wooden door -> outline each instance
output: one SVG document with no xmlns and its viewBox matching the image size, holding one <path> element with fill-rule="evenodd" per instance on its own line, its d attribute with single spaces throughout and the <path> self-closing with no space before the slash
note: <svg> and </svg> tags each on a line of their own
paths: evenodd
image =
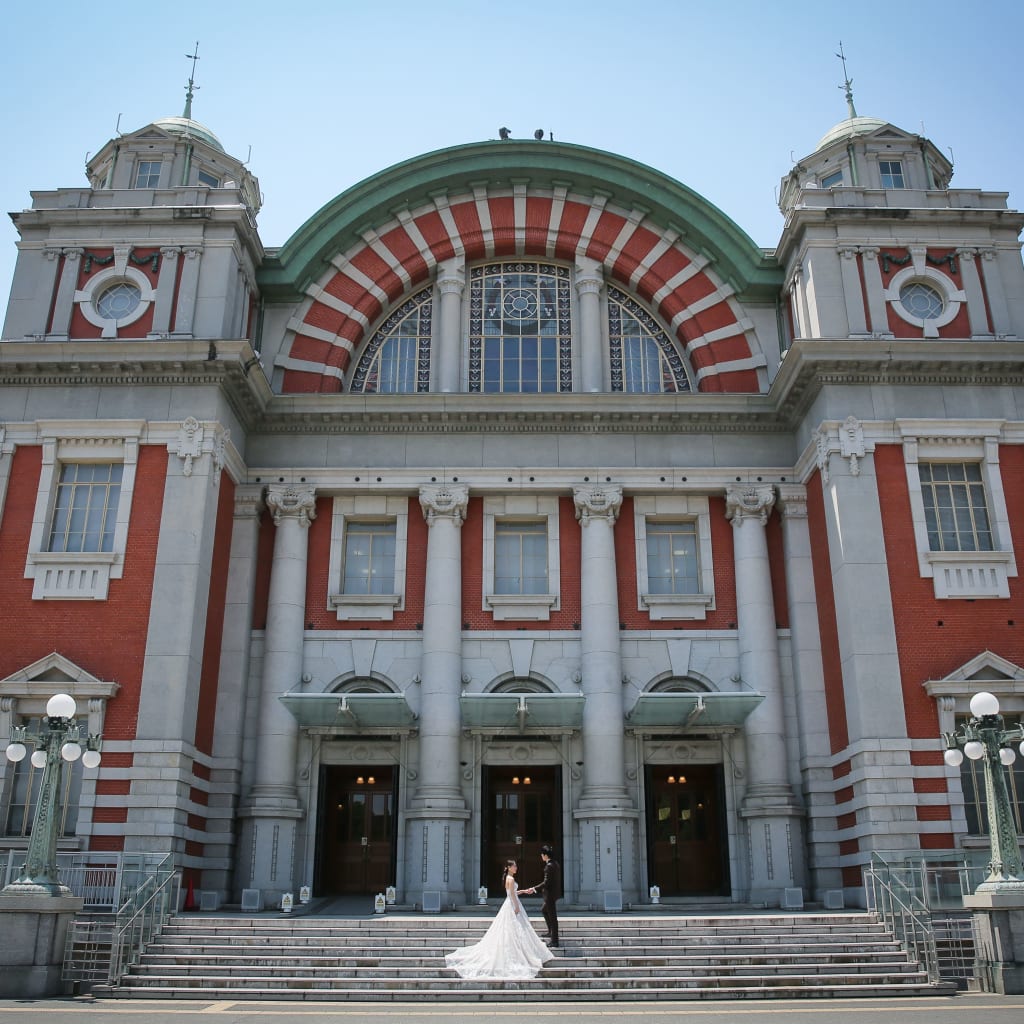
<svg viewBox="0 0 1024 1024">
<path fill-rule="evenodd" d="M 728 894 L 727 848 L 724 833 L 724 781 L 720 765 L 668 767 L 659 765 L 646 767 L 649 884 L 660 886 L 662 896 L 688 896 Z"/>
<path fill-rule="evenodd" d="M 515 859 L 519 865 L 518 882 L 523 888 L 543 879 L 543 866 L 539 851 L 544 844 L 553 845 L 557 859 L 561 857 L 561 769 L 556 764 L 529 768 L 511 768 L 504 766 L 484 766 L 483 799 L 484 809 L 480 884 L 486 886 L 492 896 L 502 895 L 501 882 L 505 859 Z"/>
<path fill-rule="evenodd" d="M 321 771 L 316 893 L 320 895 L 336 893 L 377 894 L 394 882 L 396 775 L 391 766 L 325 766 Z"/>
</svg>

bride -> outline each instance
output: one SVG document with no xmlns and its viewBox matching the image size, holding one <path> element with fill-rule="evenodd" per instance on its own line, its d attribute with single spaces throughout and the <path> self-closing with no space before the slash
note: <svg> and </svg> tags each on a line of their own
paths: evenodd
<svg viewBox="0 0 1024 1024">
<path fill-rule="evenodd" d="M 461 977 L 473 979 L 525 979 L 535 977 L 544 963 L 555 956 L 541 940 L 533 928 L 518 898 L 516 881 L 517 863 L 513 860 L 506 860 L 503 879 L 506 897 L 497 915 L 482 939 L 477 944 L 457 949 L 445 957 L 447 966 L 456 970 Z"/>
</svg>

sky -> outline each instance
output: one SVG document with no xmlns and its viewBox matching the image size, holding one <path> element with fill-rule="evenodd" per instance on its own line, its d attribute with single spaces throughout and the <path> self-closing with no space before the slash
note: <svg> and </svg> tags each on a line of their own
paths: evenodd
<svg viewBox="0 0 1024 1024">
<path fill-rule="evenodd" d="M 0 202 L 6 212 L 30 207 L 32 190 L 85 185 L 84 162 L 120 130 L 133 131 L 160 117 L 181 114 L 196 41 L 199 45 L 193 113 L 258 177 L 265 201 L 257 223 L 265 247 L 279 247 L 328 201 L 363 179 L 393 164 L 436 149 L 496 138 L 503 125 L 517 138 L 530 138 L 539 127 L 559 140 L 607 150 L 659 169 L 713 202 L 762 247 L 774 248 L 783 224 L 775 199 L 780 180 L 846 112 L 838 50 L 842 42 L 858 112 L 927 136 L 954 161 L 953 186 L 1008 192 L 1011 208 L 1024 205 L 1024 133 L 1021 129 L 1020 41 L 1024 32 L 1024 4 L 1018 0 L 932 1 L 925 5 L 876 2 L 810 4 L 793 0 L 515 0 L 305 0 L 208 5 L 130 4 L 114 18 L 67 0 L 49 0 L 41 32 L 38 8 L 24 3 L 5 13 L 4 79 L 0 110 L 7 145 L 0 166 Z M 5 308 L 16 257 L 17 231 L 5 216 L 0 223 L 0 292 Z"/>
</svg>

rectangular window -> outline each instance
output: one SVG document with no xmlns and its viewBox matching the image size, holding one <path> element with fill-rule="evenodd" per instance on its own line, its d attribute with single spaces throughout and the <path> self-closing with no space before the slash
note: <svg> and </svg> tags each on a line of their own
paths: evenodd
<svg viewBox="0 0 1024 1024">
<path fill-rule="evenodd" d="M 961 782 L 964 798 L 968 835 L 985 835 L 988 831 L 987 802 L 982 760 L 975 761 L 965 757 L 961 765 Z M 1024 831 L 1024 758 L 1018 757 L 1014 764 L 1006 769 L 1005 777 L 1008 791 L 1014 828 L 1019 835 Z M 1010 729 L 1020 724 L 1021 716 L 1005 715 L 1003 727 Z M 957 716 L 956 723 L 958 727 L 968 720 L 966 716 Z"/>
<path fill-rule="evenodd" d="M 136 169 L 135 188 L 157 188 L 159 184 L 161 165 L 161 161 L 139 161 Z"/>
<path fill-rule="evenodd" d="M 101 464 L 67 463 L 61 467 L 47 550 L 53 552 L 112 552 L 120 495 L 123 467 L 120 463 Z"/>
<path fill-rule="evenodd" d="M 650 594 L 695 594 L 700 592 L 700 579 L 697 552 L 697 525 L 695 521 L 672 522 L 649 520 L 646 525 L 648 585 Z"/>
<path fill-rule="evenodd" d="M 546 522 L 500 522 L 495 524 L 494 551 L 494 581 L 496 594 L 548 594 L 548 547 Z"/>
<path fill-rule="evenodd" d="M 880 160 L 879 164 L 882 188 L 891 189 L 902 189 L 906 187 L 905 185 L 902 165 L 900 161 L 892 161 Z"/>
<path fill-rule="evenodd" d="M 220 185 L 220 179 L 217 177 L 207 172 L 199 170 L 197 177 L 198 184 L 204 186 L 212 188 L 218 188 Z"/>
<path fill-rule="evenodd" d="M 931 551 L 993 551 L 993 539 L 981 469 L 979 463 L 956 463 L 922 462 L 918 465 L 929 545 Z"/>
<path fill-rule="evenodd" d="M 30 756 L 26 756 L 21 762 L 8 762 L 8 776 L 7 811 L 4 824 L 4 834 L 10 837 L 26 837 L 31 834 L 38 796 L 44 770 L 31 765 Z M 74 836 L 76 829 L 82 777 L 81 760 L 73 762 L 61 762 L 61 778 L 59 784 L 59 799 L 58 812 L 60 816 L 58 836 Z M 27 726 L 30 733 L 38 734 L 40 729 L 40 719 L 34 718 L 30 720 L 22 720 L 20 724 Z M 34 748 L 28 743 L 29 751 Z"/>
<path fill-rule="evenodd" d="M 843 185 L 843 172 L 840 170 L 831 173 L 823 177 L 820 182 L 820 187 L 825 188 L 837 187 Z"/>
<path fill-rule="evenodd" d="M 347 595 L 394 594 L 395 588 L 396 522 L 348 522 L 345 528 L 343 594 Z"/>
</svg>

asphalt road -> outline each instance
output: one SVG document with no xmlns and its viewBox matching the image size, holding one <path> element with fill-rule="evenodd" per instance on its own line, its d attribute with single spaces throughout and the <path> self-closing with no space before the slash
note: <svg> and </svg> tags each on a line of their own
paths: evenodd
<svg viewBox="0 0 1024 1024">
<path fill-rule="evenodd" d="M 606 1024 L 613 1019 L 625 1024 L 762 1024 L 981 1024 L 1022 1024 L 1024 1020 L 1024 996 L 999 996 L 963 994 L 946 998 L 827 1000 L 694 1001 L 642 1003 L 567 1003 L 475 1004 L 438 1002 L 427 1004 L 375 1003 L 307 1003 L 291 1001 L 221 1001 L 99 1000 L 88 997 L 44 1000 L 0 1000 L 0 1024 L 218 1024 L 244 1024 L 248 1022 L 294 1024 L 469 1024 L 478 1020 L 490 1024 L 521 1024 L 526 1020 L 555 1024 Z"/>
</svg>

